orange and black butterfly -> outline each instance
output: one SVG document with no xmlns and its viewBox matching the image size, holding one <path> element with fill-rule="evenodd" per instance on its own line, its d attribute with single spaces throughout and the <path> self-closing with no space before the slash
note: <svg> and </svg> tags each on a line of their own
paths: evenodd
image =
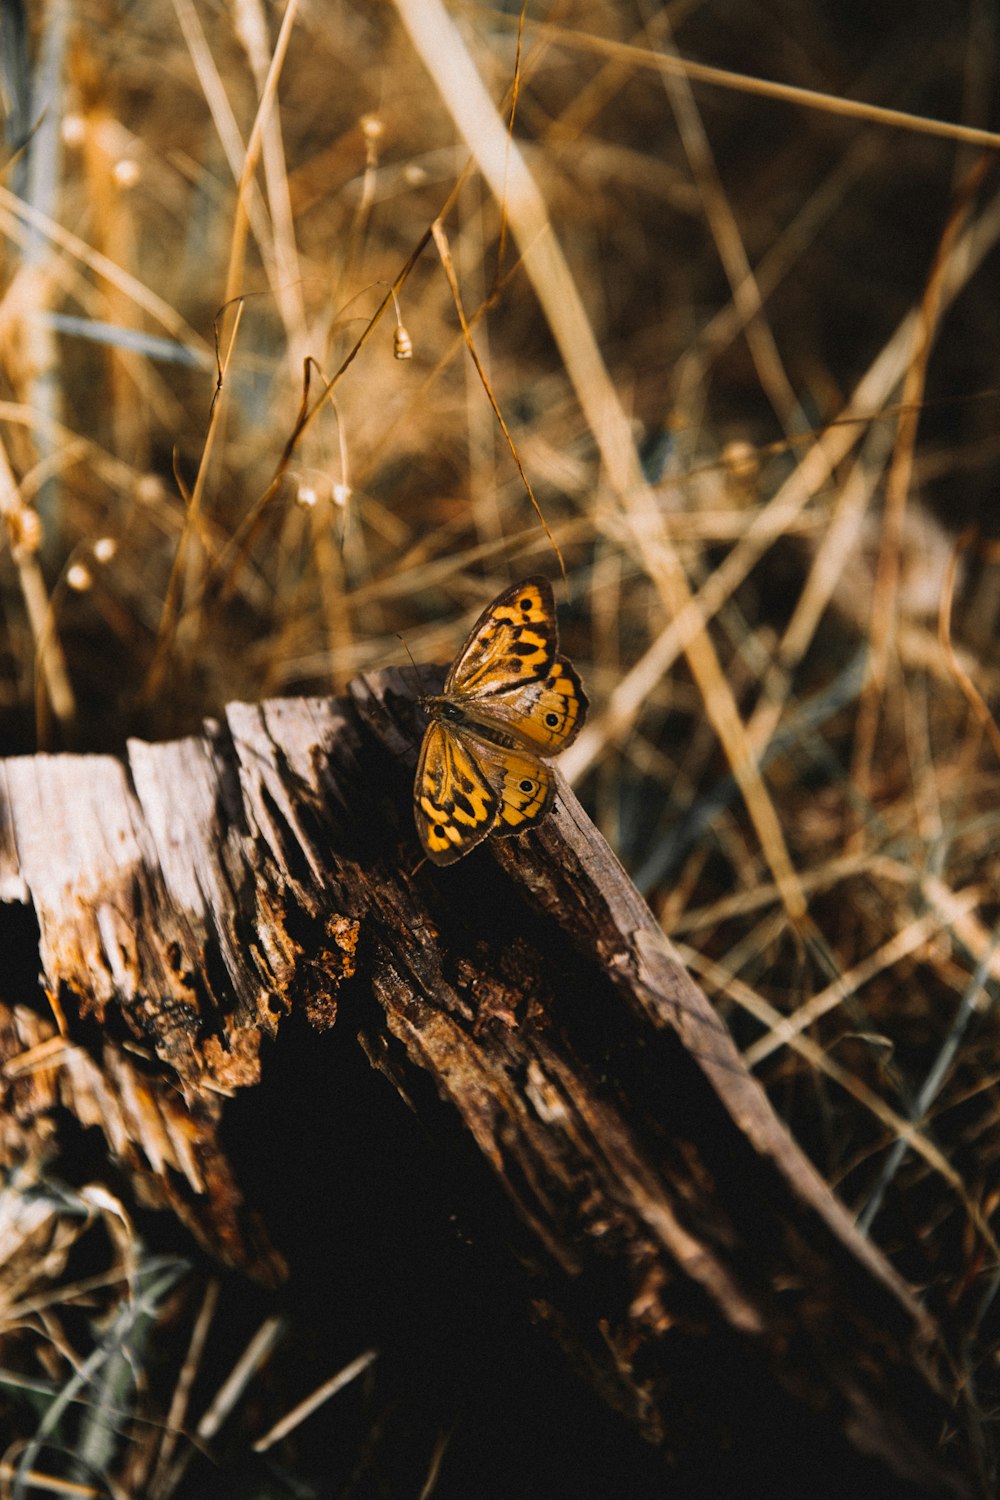
<svg viewBox="0 0 1000 1500">
<path fill-rule="evenodd" d="M 414 786 L 415 821 L 427 857 L 440 866 L 453 863 L 493 833 L 499 836 L 519 833 L 538 824 L 550 810 L 555 794 L 555 778 L 547 761 L 571 744 L 584 724 L 588 701 L 574 667 L 558 651 L 558 631 L 551 585 L 542 577 L 533 577 L 503 592 L 483 611 L 449 671 L 442 694 L 420 700 L 431 721 L 425 733 Z"/>
</svg>

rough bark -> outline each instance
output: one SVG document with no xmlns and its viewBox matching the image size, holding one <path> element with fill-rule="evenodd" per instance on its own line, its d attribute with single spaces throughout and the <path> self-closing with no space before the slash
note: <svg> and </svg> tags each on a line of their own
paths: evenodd
<svg viewBox="0 0 1000 1500">
<path fill-rule="evenodd" d="M 110 1152 L 219 1255 L 267 1279 L 282 1271 L 217 1141 L 226 1094 L 256 1083 L 262 1038 L 279 1037 L 281 1018 L 299 1004 L 323 1027 L 355 996 L 342 1045 L 361 1045 L 404 1096 L 419 1101 L 427 1077 L 477 1149 L 470 1171 L 494 1176 L 515 1208 L 531 1252 L 524 1293 L 604 1396 L 666 1450 L 745 1450 L 751 1474 L 767 1447 L 823 1456 L 818 1493 L 969 1494 L 958 1442 L 947 1464 L 938 1443 L 953 1422 L 940 1337 L 908 1289 L 866 1240 L 777 1119 L 715 1014 L 569 790 L 562 789 L 554 816 L 526 838 L 495 839 L 449 870 L 421 863 L 408 801 L 418 733 L 411 684 L 385 674 L 356 682 L 345 699 L 236 704 L 203 736 L 166 744 L 130 743 L 127 763 L 110 757 L 38 756 L 0 761 L 0 901 L 34 910 L 49 1019 L 1 987 L 0 1038 L 7 1106 L 2 1144 L 8 1163 L 38 1146 L 54 1103 L 105 1129 Z"/>
</svg>

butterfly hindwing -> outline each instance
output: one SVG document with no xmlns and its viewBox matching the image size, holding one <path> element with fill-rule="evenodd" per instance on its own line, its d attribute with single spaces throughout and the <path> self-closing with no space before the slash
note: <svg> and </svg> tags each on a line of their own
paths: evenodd
<svg viewBox="0 0 1000 1500">
<path fill-rule="evenodd" d="M 499 817 L 495 827 L 496 836 L 522 832 L 542 821 L 551 807 L 556 787 L 554 771 L 546 763 L 527 751 L 500 749 L 488 742 L 474 740 L 474 752 L 499 798 Z M 470 736 L 462 733 L 463 742 L 470 744 Z"/>
<path fill-rule="evenodd" d="M 545 578 L 535 577 L 507 590 L 482 612 L 446 679 L 445 694 L 464 696 L 491 696 L 546 676 L 556 654 L 558 637 L 554 602 L 551 587 Z"/>
<path fill-rule="evenodd" d="M 555 756 L 573 742 L 583 725 L 588 707 L 588 701 L 577 672 L 565 657 L 557 656 L 545 678 L 520 685 L 506 693 L 494 694 L 480 706 L 475 702 L 469 704 L 467 712 L 470 723 L 485 717 L 490 725 L 508 730 L 516 743 L 543 756 Z"/>
<path fill-rule="evenodd" d="M 481 764 L 470 750 L 465 738 L 449 731 L 439 722 L 432 722 L 426 730 L 414 787 L 415 818 L 421 841 L 430 859 L 436 864 L 447 865 L 461 857 L 485 838 L 500 816 L 501 798 Z"/>
</svg>

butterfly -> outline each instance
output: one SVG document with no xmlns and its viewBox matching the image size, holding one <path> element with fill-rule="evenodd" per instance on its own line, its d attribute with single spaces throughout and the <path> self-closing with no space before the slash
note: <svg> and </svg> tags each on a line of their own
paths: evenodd
<svg viewBox="0 0 1000 1500">
<path fill-rule="evenodd" d="M 552 588 L 546 579 L 533 576 L 501 593 L 482 613 L 448 673 L 442 694 L 419 700 L 430 721 L 423 740 L 414 787 L 415 820 L 421 842 L 431 862 L 445 867 L 462 857 L 492 833 L 504 837 L 536 826 L 549 812 L 555 796 L 555 773 L 543 757 L 554 757 L 574 741 L 584 722 L 589 702 L 574 667 L 558 651 L 558 633 Z"/>
</svg>

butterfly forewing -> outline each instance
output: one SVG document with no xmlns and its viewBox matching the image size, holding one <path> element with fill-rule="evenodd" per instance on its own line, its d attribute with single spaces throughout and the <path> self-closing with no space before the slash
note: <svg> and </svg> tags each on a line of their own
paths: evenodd
<svg viewBox="0 0 1000 1500">
<path fill-rule="evenodd" d="M 588 705 L 578 674 L 566 658 L 558 655 L 558 633 L 551 587 L 544 578 L 531 578 L 501 594 L 481 615 L 447 676 L 442 695 L 421 700 L 432 721 L 426 732 L 413 790 L 418 833 L 430 859 L 441 866 L 454 862 L 494 831 L 499 835 L 519 833 L 542 821 L 555 799 L 555 772 L 539 756 L 553 756 L 573 742 L 583 724 Z"/>
<path fill-rule="evenodd" d="M 557 628 L 551 587 L 545 578 L 531 578 L 501 594 L 481 615 L 449 673 L 445 685 L 445 695 L 481 697 L 504 692 L 547 675 L 557 649 Z"/>
<path fill-rule="evenodd" d="M 450 732 L 440 722 L 432 722 L 426 731 L 414 788 L 415 821 L 425 850 L 433 862 L 446 865 L 459 858 L 486 837 L 500 814 L 500 796 L 491 784 L 485 768 L 469 748 L 465 738 Z"/>
</svg>

